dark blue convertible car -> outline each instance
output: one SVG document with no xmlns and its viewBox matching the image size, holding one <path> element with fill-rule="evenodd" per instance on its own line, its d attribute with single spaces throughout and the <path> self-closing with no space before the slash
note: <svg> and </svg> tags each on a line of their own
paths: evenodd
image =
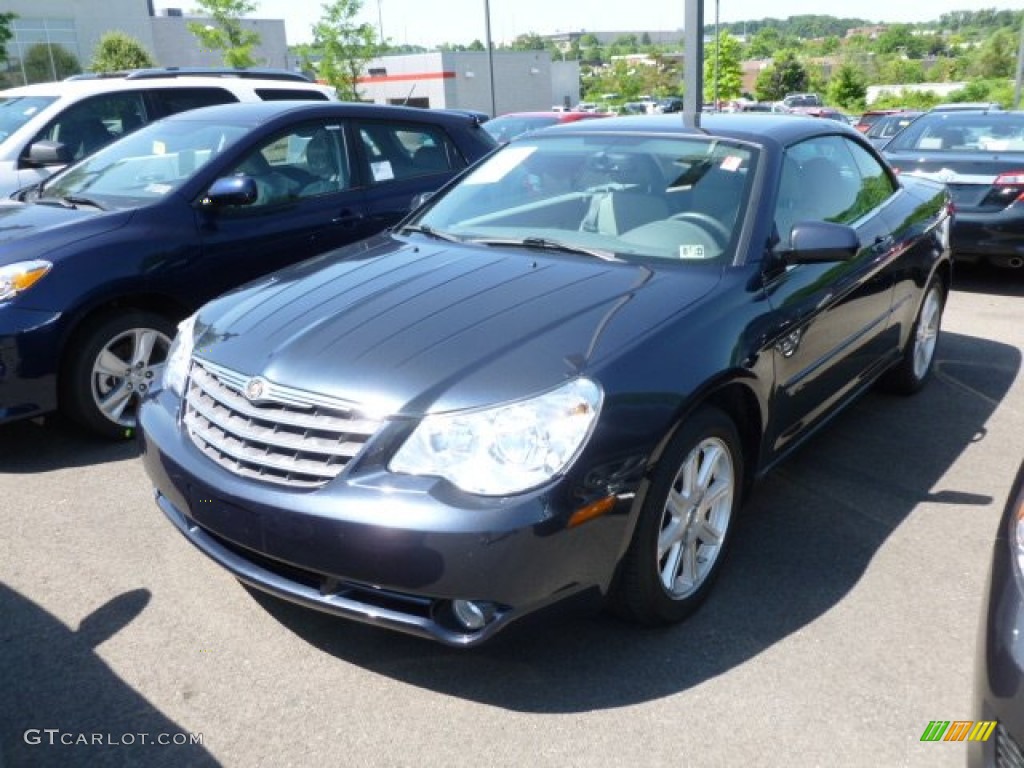
<svg viewBox="0 0 1024 768">
<path fill-rule="evenodd" d="M 208 304 L 181 324 L 159 387 L 140 408 L 140 441 L 160 509 L 193 544 L 246 583 L 306 606 L 457 645 L 479 644 L 518 618 L 573 595 L 598 594 L 618 613 L 646 625 L 678 622 L 703 603 L 726 556 L 737 515 L 753 482 L 876 381 L 902 394 L 917 391 L 930 377 L 950 280 L 950 201 L 943 185 L 896 176 L 862 135 L 843 123 L 791 115 L 707 115 L 698 129 L 675 115 L 613 118 L 562 125 L 511 140 L 391 231 L 266 277 Z"/>
<path fill-rule="evenodd" d="M 407 214 L 416 196 L 435 190 L 496 145 L 470 116 L 428 110 L 347 103 L 283 101 L 224 105 L 180 114 L 137 130 L 11 201 L 0 202 L 0 423 L 60 409 L 98 434 L 118 437 L 134 426 L 137 399 L 158 381 L 176 323 L 211 298 L 250 279 L 384 229 Z M 58 158 L 65 148 L 56 142 L 37 142 L 32 152 Z"/>
</svg>

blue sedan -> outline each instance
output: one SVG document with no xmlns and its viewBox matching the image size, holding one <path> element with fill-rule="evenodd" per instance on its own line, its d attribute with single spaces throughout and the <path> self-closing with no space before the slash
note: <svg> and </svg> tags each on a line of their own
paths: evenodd
<svg viewBox="0 0 1024 768">
<path fill-rule="evenodd" d="M 496 145 L 470 116 L 427 110 L 346 103 L 284 101 L 225 105 L 183 113 L 144 127 L 20 195 L 21 201 L 0 202 L 0 423 L 61 410 L 99 435 L 122 436 L 134 426 L 138 398 L 158 383 L 177 322 L 208 300 L 251 279 L 341 245 L 357 241 L 401 220 L 417 197 L 440 187 Z M 32 151 L 57 157 L 62 146 L 39 141 Z"/>
<path fill-rule="evenodd" d="M 160 510 L 190 542 L 242 581 L 305 606 L 458 646 L 480 644 L 521 617 L 573 596 L 601 595 L 611 610 L 643 625 L 679 622 L 704 603 L 726 559 L 737 516 L 755 481 L 876 382 L 907 395 L 924 387 L 932 369 L 951 272 L 949 252 L 950 200 L 942 184 L 897 177 L 862 135 L 842 122 L 784 115 L 713 115 L 694 128 L 675 114 L 582 121 L 524 135 L 501 147 L 391 231 L 266 277 L 208 304 L 181 324 L 159 386 L 141 406 L 139 437 Z"/>
</svg>

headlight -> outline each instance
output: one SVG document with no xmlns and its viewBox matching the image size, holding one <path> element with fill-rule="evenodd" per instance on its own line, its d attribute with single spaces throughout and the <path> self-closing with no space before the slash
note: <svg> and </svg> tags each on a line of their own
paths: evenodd
<svg viewBox="0 0 1024 768">
<path fill-rule="evenodd" d="M 501 495 L 521 492 L 541 485 L 566 469 L 578 455 L 592 431 L 601 407 L 602 393 L 598 384 L 580 377 L 538 397 L 482 409 L 426 416 L 394 456 L 389 466 L 392 472 L 443 477 L 464 491 L 484 495 Z"/>
<path fill-rule="evenodd" d="M 0 301 L 5 301 L 28 289 L 48 273 L 52 266 L 50 262 L 42 260 L 33 260 L 20 262 L 0 267 Z"/>
<path fill-rule="evenodd" d="M 163 386 L 170 389 L 180 396 L 183 396 L 185 383 L 188 374 L 190 361 L 194 346 L 194 327 L 197 315 L 192 315 L 181 322 L 178 327 L 178 331 L 169 350 L 164 370 L 163 381 Z"/>
</svg>

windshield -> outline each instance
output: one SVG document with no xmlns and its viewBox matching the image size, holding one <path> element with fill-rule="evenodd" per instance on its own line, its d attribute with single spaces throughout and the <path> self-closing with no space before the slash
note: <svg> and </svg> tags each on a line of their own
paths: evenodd
<svg viewBox="0 0 1024 768">
<path fill-rule="evenodd" d="M 543 133 L 520 139 L 492 155 L 412 222 L 428 232 L 476 242 L 508 244 L 517 242 L 554 244 L 594 253 L 608 253 L 620 258 L 649 257 L 679 261 L 709 261 L 731 256 L 748 207 L 757 152 L 752 146 L 704 136 L 665 137 L 644 135 Z"/>
<path fill-rule="evenodd" d="M 48 199 L 87 198 L 106 208 L 134 208 L 164 197 L 177 189 L 214 156 L 233 144 L 250 131 L 250 126 L 243 124 L 216 124 L 199 120 L 173 119 L 152 123 L 111 144 L 45 182 L 38 199 L 43 202 Z"/>
<path fill-rule="evenodd" d="M 55 101 L 57 97 L 41 96 L 16 96 L 14 97 L 0 97 L 0 142 L 4 141 L 17 130 L 47 106 Z"/>
</svg>

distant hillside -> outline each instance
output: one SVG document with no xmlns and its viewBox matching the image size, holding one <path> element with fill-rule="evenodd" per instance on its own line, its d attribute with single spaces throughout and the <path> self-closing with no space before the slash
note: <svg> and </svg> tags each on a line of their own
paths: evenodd
<svg viewBox="0 0 1024 768">
<path fill-rule="evenodd" d="M 826 15 L 798 15 L 784 19 L 768 18 L 719 24 L 719 29 L 735 36 L 756 34 L 759 30 L 769 28 L 777 30 L 782 36 L 809 39 L 823 38 L 833 36 L 844 37 L 849 30 L 867 26 L 882 25 L 893 26 L 894 23 L 856 18 L 838 18 Z M 988 9 L 955 11 L 941 15 L 937 20 L 907 25 L 918 29 L 955 32 L 970 37 L 983 37 L 997 29 L 1018 26 L 1022 11 Z M 706 24 L 704 30 L 706 35 L 714 35 L 715 24 Z"/>
</svg>

